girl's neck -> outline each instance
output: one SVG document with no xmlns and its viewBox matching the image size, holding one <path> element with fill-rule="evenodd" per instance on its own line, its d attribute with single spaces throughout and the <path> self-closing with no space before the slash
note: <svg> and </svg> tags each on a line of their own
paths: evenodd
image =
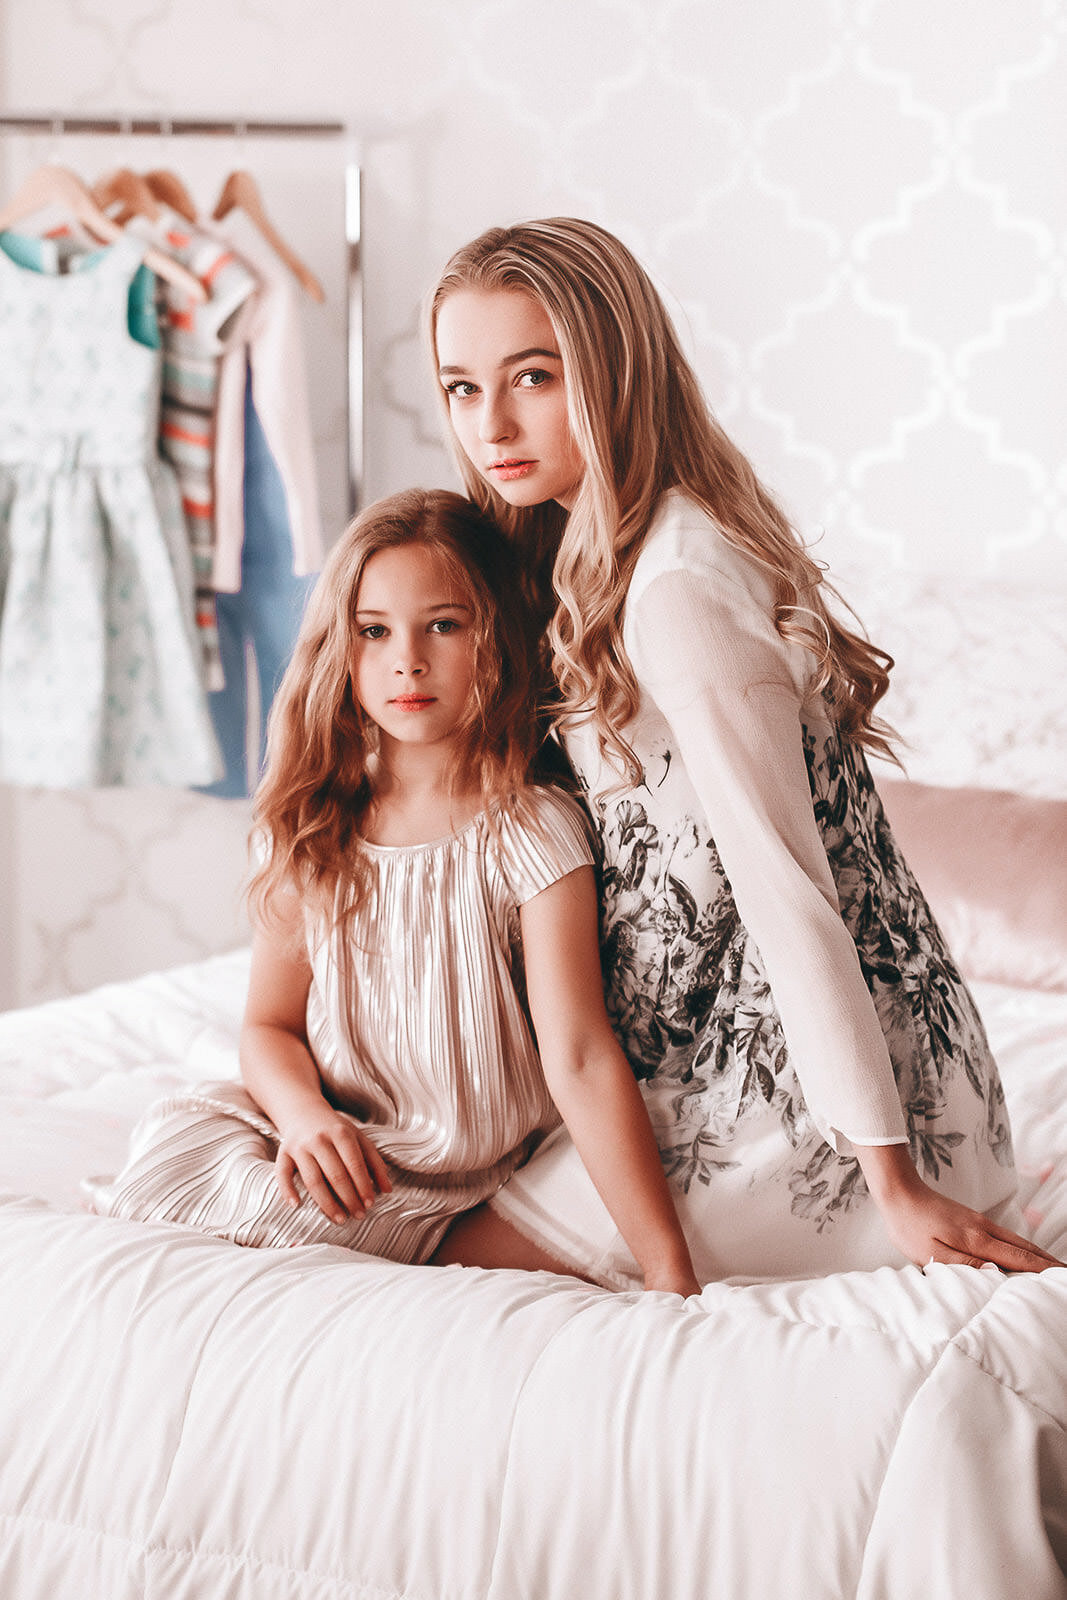
<svg viewBox="0 0 1067 1600">
<path fill-rule="evenodd" d="M 361 833 L 368 842 L 388 846 L 404 846 L 431 843 L 463 828 L 483 810 L 480 790 L 464 785 L 461 779 L 450 781 L 448 772 L 441 763 L 419 759 L 426 751 L 401 751 L 400 756 L 378 760 L 370 773 L 372 798 L 363 818 Z"/>
</svg>

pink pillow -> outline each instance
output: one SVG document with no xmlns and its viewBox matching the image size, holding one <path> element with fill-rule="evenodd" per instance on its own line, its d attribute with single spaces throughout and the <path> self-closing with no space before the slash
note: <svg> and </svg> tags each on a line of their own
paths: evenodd
<svg viewBox="0 0 1067 1600">
<path fill-rule="evenodd" d="M 1039 799 L 1006 791 L 965 788 L 943 788 L 880 778 L 878 786 L 895 839 L 922 888 L 965 977 L 1039 989 L 1067 991 L 1067 800 Z"/>
</svg>

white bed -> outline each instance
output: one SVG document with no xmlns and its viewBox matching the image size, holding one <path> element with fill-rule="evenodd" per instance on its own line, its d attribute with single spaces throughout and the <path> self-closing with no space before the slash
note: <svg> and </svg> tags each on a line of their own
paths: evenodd
<svg viewBox="0 0 1067 1600">
<path fill-rule="evenodd" d="M 982 1597 L 1067 1596 L 1067 1269 L 1019 1279 L 949 1267 L 846 1275 L 803 1283 L 708 1288 L 699 1302 L 603 1293 L 558 1277 L 396 1267 L 327 1247 L 255 1253 L 177 1230 L 78 1215 L 80 1176 L 115 1169 L 135 1114 L 161 1089 L 186 1076 L 215 1076 L 233 1048 L 247 958 L 240 953 L 0 1018 L 0 1249 L 4 1286 L 0 1484 L 0 1593 L 7 1600 L 345 1596 L 413 1600 L 740 1597 Z M 977 986 L 1003 1066 L 1032 1230 L 1049 1250 L 1067 1252 L 1067 994 Z"/>
<path fill-rule="evenodd" d="M 843 1274 L 817 1281 L 709 1286 L 700 1299 L 610 1294 L 557 1276 L 395 1266 L 328 1247 L 253 1252 L 178 1229 L 96 1218 L 81 1211 L 80 1179 L 117 1168 L 133 1121 L 154 1096 L 178 1081 L 231 1074 L 248 957 L 242 952 L 0 1017 L 0 1442 L 0 1597 L 4 1600 L 660 1600 L 1064 1600 L 1067 1595 L 1067 1268 L 1019 1278 L 955 1267 Z M 1067 802 L 913 786 L 891 797 L 900 834 L 970 973 L 1005 1079 L 1029 1228 L 1046 1249 L 1067 1256 L 1067 933 Z M 1001 855 L 988 857 L 992 815 Z"/>
</svg>

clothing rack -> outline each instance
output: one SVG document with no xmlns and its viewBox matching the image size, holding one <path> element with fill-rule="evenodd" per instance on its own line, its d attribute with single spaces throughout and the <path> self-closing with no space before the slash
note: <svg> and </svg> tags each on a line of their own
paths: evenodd
<svg viewBox="0 0 1067 1600">
<path fill-rule="evenodd" d="M 340 121 L 321 121 L 233 119 L 182 117 L 148 117 L 141 115 L 84 115 L 80 113 L 0 113 L 0 128 L 10 131 L 75 134 L 179 135 L 237 137 L 329 137 L 345 135 L 350 132 L 349 125 Z"/>
<path fill-rule="evenodd" d="M 54 138 L 88 135 L 220 138 L 347 139 L 344 177 L 344 201 L 346 264 L 346 349 L 347 353 L 346 418 L 347 476 L 349 508 L 353 513 L 360 507 L 364 477 L 364 347 L 361 166 L 355 150 L 355 131 L 344 121 L 165 116 L 137 114 L 93 114 L 78 112 L 0 112 L 0 135 L 49 135 Z"/>
</svg>

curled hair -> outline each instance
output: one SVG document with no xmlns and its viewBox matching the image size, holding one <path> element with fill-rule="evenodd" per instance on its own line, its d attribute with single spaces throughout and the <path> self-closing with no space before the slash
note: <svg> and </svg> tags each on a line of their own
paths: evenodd
<svg viewBox="0 0 1067 1600">
<path fill-rule="evenodd" d="M 361 580 L 368 561 L 379 551 L 418 544 L 436 551 L 472 614 L 471 633 L 474 652 L 471 699 L 459 726 L 449 779 L 475 783 L 487 811 L 515 801 L 528 781 L 538 741 L 538 726 L 531 707 L 533 628 L 516 591 L 508 547 L 491 521 L 466 498 L 451 492 L 414 489 L 377 501 L 354 519 L 330 553 L 311 598 L 290 663 L 273 702 L 268 725 L 268 755 L 265 773 L 255 795 L 253 836 L 265 840 L 268 849 L 248 888 L 253 911 L 269 918 L 286 892 L 296 891 L 304 905 L 328 925 L 356 910 L 362 877 L 358 836 L 372 797 L 372 776 L 378 729 L 359 704 L 353 679 L 357 652 L 356 608 Z"/>
<path fill-rule="evenodd" d="M 436 362 L 436 323 L 444 300 L 460 289 L 521 291 L 540 302 L 552 323 L 562 358 L 571 430 L 586 468 L 569 518 L 557 505 L 511 508 L 468 462 L 448 422 L 454 455 L 470 496 L 494 516 L 527 555 L 533 584 L 556 596 L 548 630 L 563 714 L 593 713 L 602 749 L 633 778 L 639 767 L 623 732 L 638 708 L 639 691 L 622 639 L 622 613 L 629 582 L 657 504 L 666 489 L 677 486 L 702 507 L 731 542 L 759 562 L 772 583 L 775 625 L 781 637 L 803 644 L 818 661 L 815 683 L 841 733 L 871 750 L 891 757 L 891 730 L 873 714 L 886 689 L 893 658 L 836 619 L 826 602 L 827 592 L 838 597 L 747 460 L 714 419 L 664 304 L 645 271 L 619 239 L 593 223 L 571 218 L 556 218 L 491 229 L 452 255 L 429 302 L 429 335 Z"/>
</svg>

